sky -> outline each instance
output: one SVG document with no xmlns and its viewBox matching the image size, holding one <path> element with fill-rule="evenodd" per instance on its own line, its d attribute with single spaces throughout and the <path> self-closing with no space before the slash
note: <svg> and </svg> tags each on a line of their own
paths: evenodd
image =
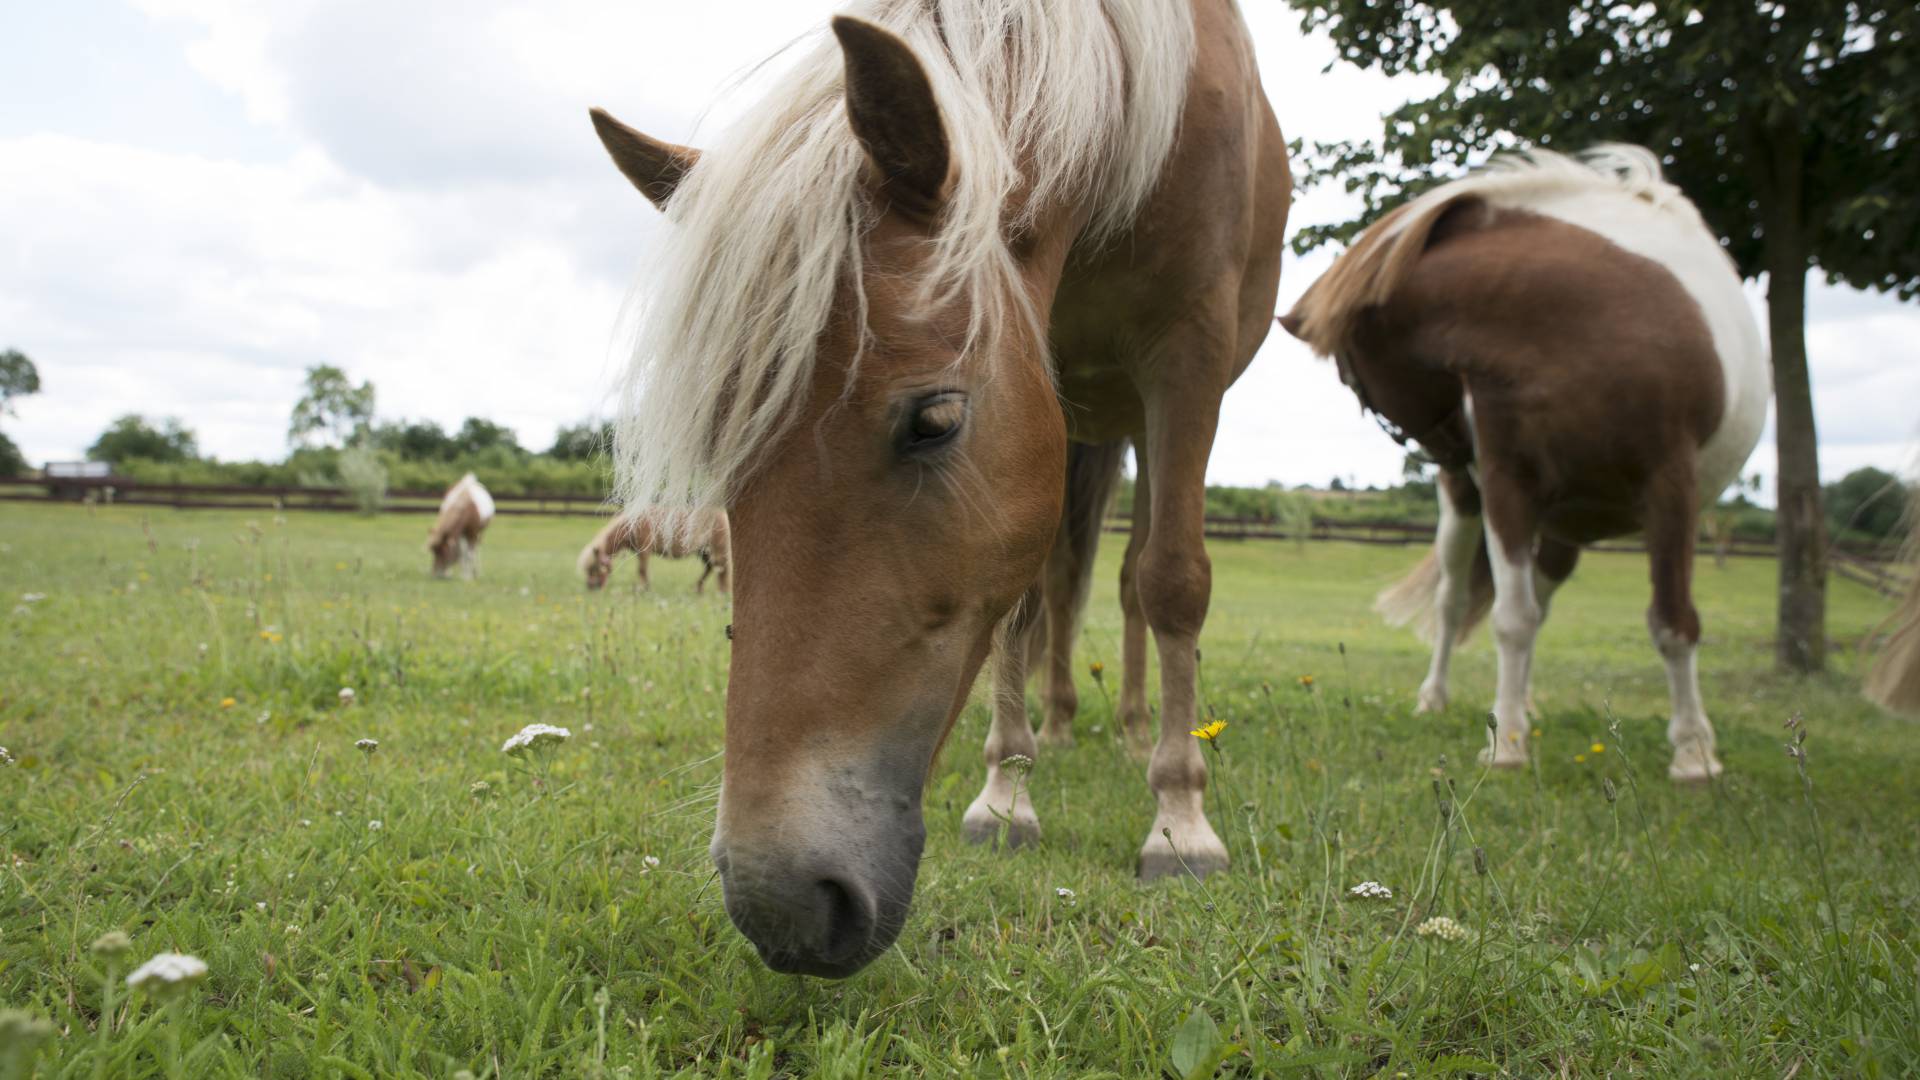
<svg viewBox="0 0 1920 1080">
<path fill-rule="evenodd" d="M 695 5 L 626 0 L 273 0 L 69 0 L 9 6 L 0 40 L 0 348 L 19 348 L 38 364 L 44 388 L 0 424 L 32 461 L 75 459 L 117 415 L 179 416 L 220 459 L 279 459 L 305 368 L 327 362 L 376 385 L 381 419 L 428 418 L 451 428 L 471 414 L 503 422 L 533 449 L 547 447 L 557 426 L 605 414 L 623 358 L 614 331 L 624 298 L 664 223 L 610 166 L 585 117 L 598 104 L 654 137 L 700 146 L 755 96 L 777 54 L 842 6 L 813 0 L 721 0 Z M 1332 370 L 1278 329 L 1226 400 L 1209 476 L 1214 483 L 1392 483 L 1399 477 L 1403 451 L 1364 416 Z M 1865 465 L 1901 468 L 1920 439 L 1920 307 L 1814 279 L 1808 333 L 1824 477 Z M 1381 114 L 1432 86 L 1342 67 L 1278 0 L 1243 2 L 1269 96 L 1288 136 L 1319 140 L 1376 136 Z M 1314 191 L 1297 201 L 1290 228 L 1351 217 L 1355 205 L 1339 192 Z M 1332 262 L 1325 249 L 1284 266 L 1279 311 Z M 1747 470 L 1773 476 L 1771 426 Z M 1763 292 L 1748 288 L 1763 326 Z"/>
</svg>

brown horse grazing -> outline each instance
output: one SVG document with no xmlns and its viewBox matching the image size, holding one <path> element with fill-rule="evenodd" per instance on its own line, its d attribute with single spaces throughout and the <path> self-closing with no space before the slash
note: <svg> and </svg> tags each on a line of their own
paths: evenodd
<svg viewBox="0 0 1920 1080">
<path fill-rule="evenodd" d="M 703 593 L 707 578 L 718 572 L 717 586 L 722 593 L 730 591 L 730 541 L 726 514 L 715 510 L 696 512 L 696 519 L 687 529 L 672 525 L 661 527 L 658 514 L 621 515 L 608 522 L 581 552 L 576 564 L 590 592 L 604 587 L 616 556 L 631 550 L 635 556 L 639 588 L 649 589 L 648 557 L 682 558 L 697 554 L 703 562 L 703 571 L 695 586 L 696 593 Z"/>
<path fill-rule="evenodd" d="M 1866 681 L 1866 694 L 1873 701 L 1892 712 L 1920 716 L 1920 487 L 1914 487 L 1909 497 L 1908 523 L 1909 531 L 1905 557 L 1914 579 L 1892 621 L 1894 629 L 1882 647 Z"/>
<path fill-rule="evenodd" d="M 907 913 L 924 838 L 920 795 L 933 761 L 989 653 L 996 658 L 985 793 L 966 819 L 970 836 L 992 836 L 1010 811 L 1016 839 L 1033 833 L 1033 810 L 1001 763 L 1037 748 L 1022 703 L 1021 618 L 1069 507 L 1093 502 L 1066 488 L 1066 444 L 1134 442 L 1142 463 L 1126 608 L 1139 640 L 1152 628 L 1163 669 L 1160 737 L 1147 774 L 1159 808 L 1138 860 L 1142 877 L 1224 868 L 1228 854 L 1204 815 L 1205 766 L 1194 738 L 1197 645 L 1211 590 L 1203 533 L 1204 476 L 1222 396 L 1269 333 L 1291 186 L 1283 140 L 1262 92 L 1247 32 L 1231 0 L 863 0 L 718 146 L 704 153 L 655 141 L 596 111 L 593 122 L 617 166 L 671 221 L 643 317 L 615 453 L 627 504 L 726 505 L 738 557 L 723 782 L 712 849 L 731 918 L 774 969 L 841 977 L 862 968 L 896 937 Z"/>
<path fill-rule="evenodd" d="M 1302 298 L 1282 324 L 1322 356 L 1331 355 L 1361 402 L 1442 463 L 1441 521 L 1434 551 L 1409 580 L 1382 596 L 1381 609 L 1402 622 L 1430 609 L 1434 660 L 1419 697 L 1422 708 L 1444 708 L 1449 653 L 1479 617 L 1491 610 L 1499 673 L 1489 762 L 1515 767 L 1527 761 L 1527 707 L 1533 643 L 1554 588 L 1571 573 L 1582 544 L 1637 531 L 1644 533 L 1653 577 L 1648 626 L 1669 676 L 1673 780 L 1706 780 L 1721 772 L 1711 727 L 1701 705 L 1694 658 L 1701 625 L 1690 594 L 1698 515 L 1738 473 L 1761 433 L 1770 385 L 1769 361 L 1734 268 L 1690 201 L 1661 178 L 1656 160 L 1643 149 L 1597 148 L 1583 162 L 1547 153 L 1497 161 L 1493 168 L 1422 195 L 1372 226 Z"/>
<path fill-rule="evenodd" d="M 471 581 L 479 573 L 478 546 L 481 536 L 496 513 L 492 496 L 472 473 L 467 473 L 444 496 L 435 522 L 429 532 L 428 549 L 433 556 L 432 573 L 435 578 L 446 578 L 456 561 L 461 565 L 464 577 Z"/>
</svg>

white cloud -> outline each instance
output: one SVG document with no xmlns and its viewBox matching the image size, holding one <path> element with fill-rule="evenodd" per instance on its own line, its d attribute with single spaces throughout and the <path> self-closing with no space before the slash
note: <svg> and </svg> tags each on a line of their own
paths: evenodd
<svg viewBox="0 0 1920 1080">
<path fill-rule="evenodd" d="M 660 221 L 608 166 L 583 117 L 597 103 L 659 137 L 698 144 L 765 85 L 755 66 L 799 36 L 816 31 L 838 3 L 608 4 L 594 0 L 380 3 L 369 0 L 133 0 L 152 39 L 137 43 L 239 104 L 227 112 L 188 110 L 142 112 L 139 130 L 74 120 L 56 96 L 0 112 L 0 345 L 23 348 L 41 364 L 46 392 L 23 403 L 7 431 L 36 459 L 76 455 L 119 412 L 179 415 L 198 431 L 204 448 L 227 457 L 278 456 L 303 367 L 327 361 L 378 384 L 381 414 L 457 422 L 470 413 L 505 422 L 530 446 L 599 405 L 614 373 L 608 350 L 620 301 Z M 1333 372 L 1278 330 L 1227 399 L 1210 475 L 1227 483 L 1397 479 L 1402 452 L 1360 412 Z M 1914 435 L 1920 368 L 1906 359 L 1920 313 L 1884 298 L 1816 287 L 1809 331 L 1826 470 L 1903 462 Z M 1290 9 L 1247 4 L 1267 91 L 1288 135 L 1314 141 L 1375 135 L 1379 115 L 1426 85 L 1328 65 L 1330 45 L 1302 35 Z M 92 97 L 138 101 L 158 69 L 131 62 L 93 69 L 125 82 L 89 88 Z M 1320 190 L 1295 205 L 1294 228 L 1350 214 L 1349 196 Z M 1282 309 L 1331 259 L 1325 251 L 1286 265 Z M 42 9 L 39 19 L 85 21 L 84 7 Z M 1771 473 L 1769 447 L 1752 466 Z"/>
</svg>

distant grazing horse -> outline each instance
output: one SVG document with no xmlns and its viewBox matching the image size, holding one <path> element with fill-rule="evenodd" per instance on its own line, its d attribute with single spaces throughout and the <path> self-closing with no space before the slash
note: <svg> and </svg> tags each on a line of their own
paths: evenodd
<svg viewBox="0 0 1920 1080">
<path fill-rule="evenodd" d="M 1577 160 L 1549 153 L 1497 160 L 1490 169 L 1425 193 L 1372 226 L 1307 292 L 1282 324 L 1321 355 L 1330 355 L 1362 403 L 1441 463 L 1439 532 L 1434 550 L 1409 579 L 1381 596 L 1381 610 L 1398 623 L 1427 614 L 1435 652 L 1418 700 L 1423 709 L 1444 709 L 1450 650 L 1491 607 L 1499 670 L 1490 763 L 1516 767 L 1528 759 L 1526 707 L 1534 642 L 1554 589 L 1570 575 L 1583 544 L 1638 531 L 1644 533 L 1651 566 L 1650 632 L 1669 674 L 1674 780 L 1707 780 L 1721 771 L 1694 666 L 1701 625 L 1690 594 L 1698 515 L 1738 473 L 1760 434 L 1768 398 L 1770 364 L 1734 268 L 1692 204 L 1661 176 L 1654 157 L 1640 148 L 1609 145 Z"/>
<path fill-rule="evenodd" d="M 1908 521 L 1909 535 L 1905 555 L 1913 580 L 1899 609 L 1893 617 L 1894 628 L 1869 674 L 1865 687 L 1868 697 L 1890 711 L 1920 716 L 1920 487 L 1914 487 L 1908 501 Z"/>
<path fill-rule="evenodd" d="M 895 938 L 906 916 L 924 837 L 920 796 L 934 758 L 990 653 L 995 690 L 985 789 L 964 817 L 969 837 L 1032 840 L 1039 824 L 1011 758 L 1037 752 L 1022 700 L 1025 624 L 1040 608 L 1040 572 L 1058 533 L 1099 527 L 1064 515 L 1101 506 L 1066 487 L 1068 441 L 1100 446 L 1106 486 L 1130 437 L 1142 463 L 1124 584 L 1129 680 L 1143 677 L 1146 627 L 1156 636 L 1162 673 L 1161 728 L 1147 776 L 1159 805 L 1137 865 L 1142 877 L 1225 868 L 1228 854 L 1203 813 L 1206 767 L 1195 738 L 1197 646 L 1211 591 L 1203 534 L 1204 478 L 1222 396 L 1269 333 L 1291 187 L 1283 139 L 1260 87 L 1251 41 L 1232 0 L 863 0 L 707 153 L 655 141 L 596 111 L 593 122 L 617 166 L 670 220 L 648 289 L 615 455 L 627 504 L 726 505 L 733 529 L 736 584 L 722 792 L 712 847 L 730 917 L 774 969 L 842 977 L 863 967 Z"/>
<path fill-rule="evenodd" d="M 477 548 L 482 534 L 495 514 L 495 504 L 490 494 L 472 473 L 467 473 L 444 496 L 437 518 L 429 533 L 428 549 L 433 557 L 432 574 L 438 578 L 447 577 L 456 561 L 461 565 L 463 576 L 470 581 L 477 576 L 479 569 Z"/>
<path fill-rule="evenodd" d="M 649 588 L 648 561 L 650 554 L 676 559 L 698 554 L 705 567 L 695 587 L 696 593 L 703 592 L 706 579 L 718 571 L 718 588 L 723 594 L 730 590 L 730 546 L 727 520 L 723 511 L 699 511 L 691 528 L 683 528 L 674 523 L 660 524 L 657 515 L 618 516 L 606 524 L 580 553 L 577 564 L 590 591 L 604 587 L 616 556 L 629 551 L 635 554 L 639 588 Z"/>
</svg>

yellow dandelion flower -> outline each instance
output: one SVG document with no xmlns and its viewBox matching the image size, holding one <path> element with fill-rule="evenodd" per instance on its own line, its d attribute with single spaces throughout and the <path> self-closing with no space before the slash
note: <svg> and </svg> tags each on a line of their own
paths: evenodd
<svg viewBox="0 0 1920 1080">
<path fill-rule="evenodd" d="M 1530 733 L 1532 738 L 1539 738 L 1542 734 L 1542 730 L 1538 727 L 1532 728 Z"/>
<path fill-rule="evenodd" d="M 348 564 L 344 562 L 336 562 L 333 568 L 337 571 L 343 571 L 348 568 Z"/>
<path fill-rule="evenodd" d="M 1203 741 L 1211 741 L 1220 735 L 1225 729 L 1227 725 L 1224 720 L 1214 720 L 1201 728 L 1192 730 L 1190 734 Z"/>
<path fill-rule="evenodd" d="M 1603 753 L 1606 749 L 1603 743 L 1595 742 L 1589 747 L 1590 753 L 1597 755 Z"/>
<path fill-rule="evenodd" d="M 1584 763 L 1587 759 L 1585 754 L 1576 754 L 1573 760 L 1577 763 Z"/>
<path fill-rule="evenodd" d="M 1301 686 L 1311 688 L 1314 683 L 1314 676 L 1309 674 L 1299 676 L 1298 681 Z"/>
<path fill-rule="evenodd" d="M 224 709 L 233 707 L 237 703 L 234 697 L 229 696 L 220 700 L 220 707 Z"/>
<path fill-rule="evenodd" d="M 1105 669 L 1105 664 L 1099 661 L 1095 661 L 1091 663 L 1089 670 L 1092 676 L 1097 680 L 1101 678 Z"/>
</svg>

